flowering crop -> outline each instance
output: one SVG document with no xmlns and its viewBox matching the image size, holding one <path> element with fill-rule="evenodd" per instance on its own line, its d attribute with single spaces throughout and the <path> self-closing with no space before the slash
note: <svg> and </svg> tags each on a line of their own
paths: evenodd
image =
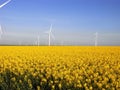
<svg viewBox="0 0 120 90">
<path fill-rule="evenodd" d="M 80 46 L 48 46 L 50 47 L 44 46 L 1 46 L 0 49 L 0 90 L 120 90 L 120 47 L 111 47 L 103 46 L 99 47 L 89 46 L 84 47 Z"/>
</svg>

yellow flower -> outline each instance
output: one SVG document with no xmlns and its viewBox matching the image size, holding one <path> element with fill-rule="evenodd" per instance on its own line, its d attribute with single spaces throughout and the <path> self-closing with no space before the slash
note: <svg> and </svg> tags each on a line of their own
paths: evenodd
<svg viewBox="0 0 120 90">
<path fill-rule="evenodd" d="M 59 89 L 63 88 L 62 87 L 61 83 L 58 84 Z"/>
<path fill-rule="evenodd" d="M 16 81 L 16 78 L 14 77 L 10 79 L 13 81 Z"/>
<path fill-rule="evenodd" d="M 83 88 L 83 87 L 87 90 L 95 90 L 99 89 L 104 90 L 108 88 L 112 90 L 116 89 L 119 90 L 120 84 L 119 74 L 120 72 L 120 47 L 114 46 L 110 47 L 104 46 L 92 47 L 94 46 L 83 47 L 85 46 L 63 46 L 65 47 L 53 46 L 49 47 L 43 46 L 39 47 L 33 46 L 34 47 L 28 46 L 0 46 L 0 79 L 0 83 L 6 83 L 6 81 L 10 82 L 14 82 L 14 83 L 13 87 L 17 87 L 16 90 L 19 89 L 21 90 L 22 86 L 20 87 L 19 88 L 19 84 L 24 86 L 24 84 L 28 84 L 30 89 L 35 89 L 33 85 L 32 84 L 36 83 L 36 85 L 41 85 L 39 86 L 34 86 L 37 87 L 37 90 L 43 89 L 44 86 L 48 85 L 53 90 L 55 89 L 55 86 L 58 86 L 61 90 L 64 86 L 65 88 L 73 86 L 73 89 L 78 88 Z M 97 85 L 97 88 L 92 85 Z M 10 78 L 10 80 L 7 79 Z M 0 86 L 3 87 L 5 86 Z M 11 88 L 14 89 L 16 88 Z"/>
<path fill-rule="evenodd" d="M 38 87 L 37 85 L 37 90 L 41 90 L 39 85 Z"/>
</svg>

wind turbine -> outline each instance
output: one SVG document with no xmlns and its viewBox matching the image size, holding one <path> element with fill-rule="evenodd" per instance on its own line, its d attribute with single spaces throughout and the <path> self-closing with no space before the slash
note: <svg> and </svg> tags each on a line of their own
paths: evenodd
<svg viewBox="0 0 120 90">
<path fill-rule="evenodd" d="M 39 47 L 39 39 L 40 37 L 38 35 L 37 40 L 37 44 Z"/>
<path fill-rule="evenodd" d="M 63 46 L 64 41 L 61 41 L 61 46 Z"/>
<path fill-rule="evenodd" d="M 9 0 L 0 5 L 0 9 L 10 2 L 12 0 Z M 0 26 L 0 39 L 1 37 L 1 36 L 3 33 L 1 25 Z"/>
<path fill-rule="evenodd" d="M 46 32 L 48 35 L 48 44 L 50 47 L 51 43 L 51 36 L 54 40 L 55 39 L 53 34 L 52 33 L 52 25 L 51 23 L 50 30 L 47 32 Z"/>
<path fill-rule="evenodd" d="M 12 0 L 9 0 L 0 5 L 0 8 L 4 7 L 4 6 L 10 2 Z"/>
<path fill-rule="evenodd" d="M 33 47 L 35 45 L 36 46 L 37 45 L 37 41 L 36 40 L 33 44 Z"/>
<path fill-rule="evenodd" d="M 3 32 L 1 25 L 0 26 L 0 39 L 1 39 Z"/>
<path fill-rule="evenodd" d="M 19 40 L 18 45 L 21 46 L 22 44 L 21 40 L 20 42 Z"/>
<path fill-rule="evenodd" d="M 98 44 L 98 32 L 96 32 L 95 35 L 95 46 L 99 45 Z"/>
</svg>

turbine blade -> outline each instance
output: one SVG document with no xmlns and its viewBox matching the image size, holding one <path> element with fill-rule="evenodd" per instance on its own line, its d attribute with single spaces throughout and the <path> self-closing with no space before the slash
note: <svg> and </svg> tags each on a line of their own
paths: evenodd
<svg viewBox="0 0 120 90">
<path fill-rule="evenodd" d="M 0 26 L 0 35 L 4 34 L 3 33 L 1 25 Z"/>
<path fill-rule="evenodd" d="M 50 27 L 50 32 L 52 32 L 52 23 Z"/>
<path fill-rule="evenodd" d="M 0 4 L 0 8 L 1 8 L 10 2 L 12 0 L 9 0 L 5 2 L 1 5 Z"/>
<path fill-rule="evenodd" d="M 43 33 L 49 34 L 49 31 L 47 31 Z"/>
</svg>

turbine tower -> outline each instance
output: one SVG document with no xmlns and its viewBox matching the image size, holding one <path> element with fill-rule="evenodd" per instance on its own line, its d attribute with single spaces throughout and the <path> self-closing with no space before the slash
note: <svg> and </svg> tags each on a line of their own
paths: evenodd
<svg viewBox="0 0 120 90">
<path fill-rule="evenodd" d="M 1 39 L 3 32 L 1 25 L 0 26 L 0 39 Z"/>
<path fill-rule="evenodd" d="M 98 32 L 96 32 L 95 35 L 95 46 L 99 45 L 98 44 Z"/>
<path fill-rule="evenodd" d="M 62 47 L 64 42 L 62 41 L 61 41 L 61 45 Z"/>
<path fill-rule="evenodd" d="M 4 6 L 10 2 L 12 0 L 9 0 L 0 5 L 0 8 L 4 7 Z"/>
<path fill-rule="evenodd" d="M 37 40 L 37 44 L 39 47 L 39 39 L 40 37 L 38 35 Z"/>
<path fill-rule="evenodd" d="M 51 36 L 54 40 L 54 35 L 52 33 L 52 25 L 51 23 L 50 30 L 47 32 L 46 32 L 48 35 L 48 44 L 50 47 L 51 43 Z"/>
</svg>

